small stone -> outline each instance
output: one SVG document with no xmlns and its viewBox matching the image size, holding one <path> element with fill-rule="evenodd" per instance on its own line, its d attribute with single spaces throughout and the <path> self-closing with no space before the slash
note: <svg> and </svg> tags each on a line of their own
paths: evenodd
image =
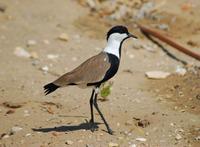
<svg viewBox="0 0 200 147">
<path fill-rule="evenodd" d="M 195 140 L 200 141 L 200 136 L 196 136 L 198 137 L 195 137 Z"/>
<path fill-rule="evenodd" d="M 80 143 L 82 143 L 84 141 L 80 139 L 80 140 L 77 141 Z"/>
<path fill-rule="evenodd" d="M 148 71 L 150 72 L 146 72 L 145 75 L 150 79 L 163 79 L 167 78 L 170 74 L 169 72 L 157 71 Z"/>
<path fill-rule="evenodd" d="M 31 52 L 30 56 L 31 54 L 31 58 L 36 59 L 40 58 L 39 57 L 37 53 L 35 52 Z"/>
<path fill-rule="evenodd" d="M 120 123 L 118 121 L 117 124 L 118 128 L 120 125 Z"/>
<path fill-rule="evenodd" d="M 46 39 L 42 41 L 44 42 L 43 43 L 47 45 L 50 44 L 50 41 Z"/>
<path fill-rule="evenodd" d="M 75 61 L 73 62 L 77 61 L 77 57 L 72 57 L 72 61 Z"/>
<path fill-rule="evenodd" d="M 60 34 L 61 35 L 57 38 L 60 40 L 64 41 L 68 41 L 69 39 L 68 35 L 65 33 L 64 33 Z"/>
<path fill-rule="evenodd" d="M 49 69 L 48 66 L 45 66 L 41 68 L 44 72 L 48 72 Z"/>
<path fill-rule="evenodd" d="M 144 142 L 148 139 L 144 138 L 139 138 L 141 137 L 137 138 L 134 140 Z"/>
<path fill-rule="evenodd" d="M 15 133 L 20 131 L 24 128 L 19 127 L 15 126 L 17 127 L 12 127 L 10 133 L 11 134 L 15 134 Z"/>
<path fill-rule="evenodd" d="M 160 24 L 156 27 L 162 30 L 164 30 L 168 31 L 169 29 L 169 25 L 165 24 Z"/>
<path fill-rule="evenodd" d="M 133 54 L 129 54 L 128 56 L 131 60 L 132 59 L 135 57 Z"/>
<path fill-rule="evenodd" d="M 3 137 L 2 135 L 2 139 L 5 139 L 11 137 L 7 134 L 6 133 Z"/>
<path fill-rule="evenodd" d="M 96 8 L 96 4 L 94 0 L 86 0 L 87 3 L 89 7 L 93 10 Z"/>
<path fill-rule="evenodd" d="M 176 140 L 178 140 L 182 139 L 182 136 L 179 134 L 178 133 L 175 137 Z"/>
<path fill-rule="evenodd" d="M 26 137 L 31 136 L 31 133 L 28 133 L 25 135 Z"/>
<path fill-rule="evenodd" d="M 108 146 L 111 147 L 117 147 L 120 146 L 116 143 L 110 142 Z"/>
<path fill-rule="evenodd" d="M 5 12 L 5 11 L 7 7 L 7 6 L 1 3 L 0 4 L 0 12 Z"/>
<path fill-rule="evenodd" d="M 34 40 L 28 40 L 27 45 L 28 46 L 33 46 L 37 44 L 38 43 Z"/>
<path fill-rule="evenodd" d="M 48 54 L 47 57 L 49 59 L 54 60 L 60 56 L 56 54 Z"/>
<path fill-rule="evenodd" d="M 128 147 L 136 147 L 136 144 L 132 144 Z"/>
<path fill-rule="evenodd" d="M 14 53 L 15 55 L 19 57 L 30 58 L 31 57 L 30 53 L 25 50 L 24 48 L 20 47 L 16 47 Z"/>
<path fill-rule="evenodd" d="M 30 114 L 28 110 L 24 110 L 24 116 L 26 117 L 30 116 Z"/>
<path fill-rule="evenodd" d="M 186 74 L 187 70 L 184 68 L 180 66 L 178 66 L 177 65 L 176 70 L 175 72 L 180 75 L 183 76 Z"/>
<path fill-rule="evenodd" d="M 68 145 L 72 145 L 74 143 L 72 142 L 74 141 L 68 140 L 64 143 Z"/>
</svg>

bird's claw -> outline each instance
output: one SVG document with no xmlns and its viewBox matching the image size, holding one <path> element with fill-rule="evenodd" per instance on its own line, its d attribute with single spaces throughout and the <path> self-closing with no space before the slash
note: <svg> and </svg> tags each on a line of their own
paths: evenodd
<svg viewBox="0 0 200 147">
<path fill-rule="evenodd" d="M 91 132 L 97 131 L 98 130 L 98 126 L 96 125 L 92 119 L 89 121 L 89 123 Z"/>
</svg>

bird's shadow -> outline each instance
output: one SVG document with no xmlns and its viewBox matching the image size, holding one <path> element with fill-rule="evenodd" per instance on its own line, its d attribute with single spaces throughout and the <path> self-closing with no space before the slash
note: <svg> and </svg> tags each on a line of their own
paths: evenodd
<svg viewBox="0 0 200 147">
<path fill-rule="evenodd" d="M 37 132 L 41 132 L 46 133 L 54 131 L 59 132 L 68 132 L 80 130 L 91 130 L 91 123 L 87 122 L 86 122 L 76 125 L 60 126 L 56 127 L 44 128 L 32 128 L 33 131 Z M 93 124 L 93 128 L 96 129 L 97 129 L 100 127 L 97 125 L 102 124 L 97 122 Z"/>
</svg>

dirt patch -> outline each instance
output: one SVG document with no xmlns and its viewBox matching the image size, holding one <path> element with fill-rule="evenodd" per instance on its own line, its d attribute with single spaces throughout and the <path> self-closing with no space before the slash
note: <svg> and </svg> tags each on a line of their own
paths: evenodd
<svg viewBox="0 0 200 147">
<path fill-rule="evenodd" d="M 161 101 L 163 99 L 173 103 L 172 109 L 183 112 L 187 111 L 188 112 L 198 114 L 200 113 L 200 70 L 196 70 L 195 72 L 189 71 L 186 75 L 182 76 L 178 75 L 172 75 L 167 78 L 163 80 L 149 80 L 149 82 L 151 89 L 153 89 L 154 93 L 156 93 L 157 97 L 159 97 Z"/>
</svg>

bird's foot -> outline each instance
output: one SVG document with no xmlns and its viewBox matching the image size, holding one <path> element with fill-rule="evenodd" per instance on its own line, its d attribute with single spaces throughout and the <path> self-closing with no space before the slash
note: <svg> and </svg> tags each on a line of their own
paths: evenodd
<svg viewBox="0 0 200 147">
<path fill-rule="evenodd" d="M 113 135 L 114 133 L 115 132 L 111 130 L 113 129 L 108 128 L 107 131 L 110 135 Z"/>
<path fill-rule="evenodd" d="M 98 130 L 98 126 L 97 125 L 94 121 L 94 120 L 91 119 L 89 122 L 90 130 L 93 132 Z"/>
</svg>

